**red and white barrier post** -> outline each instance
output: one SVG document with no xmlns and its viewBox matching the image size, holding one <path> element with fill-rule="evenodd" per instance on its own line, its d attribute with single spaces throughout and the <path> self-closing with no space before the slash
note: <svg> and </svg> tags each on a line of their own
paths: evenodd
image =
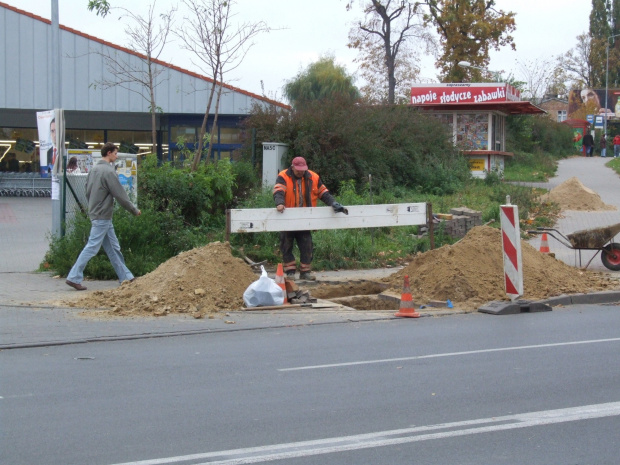
<svg viewBox="0 0 620 465">
<path fill-rule="evenodd" d="M 507 195 L 507 205 L 500 205 L 503 257 L 506 292 L 512 301 L 523 294 L 523 281 L 522 262 L 521 243 L 519 223 L 518 206 L 510 204 L 510 197 Z"/>
</svg>

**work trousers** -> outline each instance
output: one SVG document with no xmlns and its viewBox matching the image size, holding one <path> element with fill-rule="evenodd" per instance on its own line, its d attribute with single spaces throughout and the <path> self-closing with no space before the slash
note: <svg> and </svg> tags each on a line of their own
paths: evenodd
<svg viewBox="0 0 620 465">
<path fill-rule="evenodd" d="M 84 278 L 83 273 L 86 266 L 90 259 L 96 255 L 102 246 L 108 257 L 121 283 L 126 280 L 132 280 L 134 276 L 125 264 L 124 258 L 121 252 L 120 245 L 115 233 L 112 220 L 92 220 L 91 225 L 91 229 L 88 241 L 68 275 L 67 280 L 78 284 L 82 282 Z"/>
<path fill-rule="evenodd" d="M 300 253 L 300 270 L 303 272 L 310 271 L 313 257 L 313 245 L 311 231 L 284 231 L 280 233 L 280 250 L 282 254 L 285 272 L 296 271 L 295 257 L 293 254 L 293 248 L 296 240 Z"/>
</svg>

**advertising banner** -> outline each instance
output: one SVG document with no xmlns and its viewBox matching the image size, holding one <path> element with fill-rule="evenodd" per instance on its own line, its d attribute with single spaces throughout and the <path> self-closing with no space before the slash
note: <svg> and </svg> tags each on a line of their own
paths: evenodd
<svg viewBox="0 0 620 465">
<path fill-rule="evenodd" d="M 411 104 L 420 106 L 442 104 L 477 103 L 487 103 L 520 101 L 520 92 L 511 85 L 503 83 L 450 83 L 448 84 L 436 84 L 432 85 L 422 84 L 412 86 L 411 95 Z"/>
<path fill-rule="evenodd" d="M 74 174 L 87 174 L 93 166 L 93 154 L 91 150 L 77 149 L 68 149 L 67 154 L 67 162 L 66 169 L 67 173 Z"/>
<path fill-rule="evenodd" d="M 115 166 L 118 176 L 120 182 L 123 186 L 132 202 L 137 203 L 137 156 L 133 154 L 118 153 L 118 158 L 115 163 Z"/>
<path fill-rule="evenodd" d="M 620 89 L 606 89 L 595 89 L 588 88 L 584 89 L 571 90 L 569 94 L 568 116 L 581 109 L 587 104 L 589 109 L 593 107 L 598 109 L 598 114 L 603 116 L 603 119 L 606 114 L 608 119 L 616 119 L 620 118 Z M 593 122 L 588 119 L 589 122 Z"/>
<path fill-rule="evenodd" d="M 40 161 L 40 171 L 41 177 L 47 177 L 51 176 L 51 169 L 53 165 L 54 151 L 56 150 L 54 140 L 56 135 L 55 132 L 55 114 L 54 110 L 47 110 L 49 111 L 37 112 L 37 122 L 39 139 Z"/>
</svg>

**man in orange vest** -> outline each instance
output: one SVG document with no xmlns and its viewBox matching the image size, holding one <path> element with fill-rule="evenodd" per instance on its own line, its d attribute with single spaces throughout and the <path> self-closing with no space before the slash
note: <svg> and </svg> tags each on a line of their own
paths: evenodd
<svg viewBox="0 0 620 465">
<path fill-rule="evenodd" d="M 316 207 L 317 199 L 332 207 L 336 213 L 340 212 L 348 214 L 348 210 L 336 201 L 322 182 L 318 174 L 309 170 L 304 157 L 297 157 L 293 159 L 291 167 L 279 173 L 273 190 L 273 196 L 278 212 L 283 213 L 286 208 L 307 207 Z M 313 256 L 313 247 L 311 231 L 281 231 L 280 236 L 280 248 L 283 258 L 283 267 L 288 279 L 295 279 L 296 261 L 292 251 L 295 240 L 300 251 L 300 280 L 315 280 L 316 278 L 311 271 L 311 264 Z"/>
</svg>

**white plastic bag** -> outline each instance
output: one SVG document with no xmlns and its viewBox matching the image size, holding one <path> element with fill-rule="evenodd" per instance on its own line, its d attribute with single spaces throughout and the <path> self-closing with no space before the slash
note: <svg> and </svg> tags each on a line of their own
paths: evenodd
<svg viewBox="0 0 620 465">
<path fill-rule="evenodd" d="M 260 278 L 249 285 L 243 295 L 243 299 L 246 307 L 275 306 L 283 305 L 284 301 L 284 294 L 283 290 L 273 279 L 269 278 L 266 271 L 261 264 L 261 274 Z"/>
</svg>

